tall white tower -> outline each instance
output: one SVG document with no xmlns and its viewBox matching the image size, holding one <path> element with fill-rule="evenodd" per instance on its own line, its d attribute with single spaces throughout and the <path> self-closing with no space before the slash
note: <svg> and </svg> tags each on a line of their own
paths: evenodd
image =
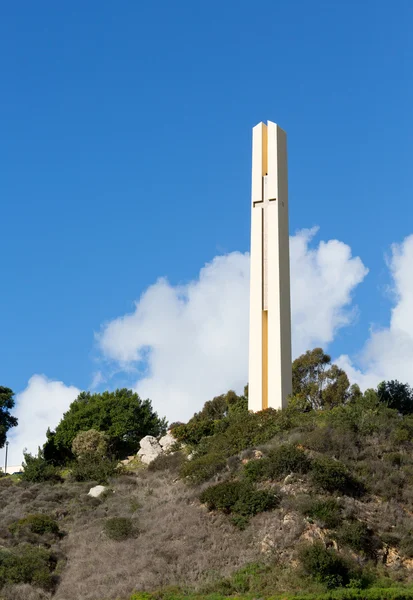
<svg viewBox="0 0 413 600">
<path fill-rule="evenodd" d="M 270 407 L 280 409 L 286 406 L 288 396 L 292 391 L 291 332 L 289 253 L 288 198 L 287 155 L 286 133 L 276 124 L 270 121 L 266 124 L 260 123 L 253 128 L 252 160 L 252 208 L 251 231 L 250 302 L 249 377 L 249 409 L 255 412 Z"/>
</svg>

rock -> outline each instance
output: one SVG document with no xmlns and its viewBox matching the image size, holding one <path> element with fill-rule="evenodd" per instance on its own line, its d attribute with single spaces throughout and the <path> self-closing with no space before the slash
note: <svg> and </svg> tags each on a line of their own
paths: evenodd
<svg viewBox="0 0 413 600">
<path fill-rule="evenodd" d="M 105 492 L 110 488 L 105 487 L 107 486 L 97 485 L 99 486 L 92 487 L 87 495 L 95 498 L 98 498 Z"/>
<path fill-rule="evenodd" d="M 158 442 L 155 437 L 151 436 L 145 436 L 140 443 L 140 449 L 137 454 L 137 455 L 143 463 L 148 465 L 160 455 L 163 451 L 161 446 Z"/>
<path fill-rule="evenodd" d="M 172 433 L 168 432 L 167 434 L 162 437 L 159 441 L 159 443 L 163 450 L 165 452 L 169 451 L 173 446 L 176 442 L 175 438 L 173 437 Z"/>
</svg>

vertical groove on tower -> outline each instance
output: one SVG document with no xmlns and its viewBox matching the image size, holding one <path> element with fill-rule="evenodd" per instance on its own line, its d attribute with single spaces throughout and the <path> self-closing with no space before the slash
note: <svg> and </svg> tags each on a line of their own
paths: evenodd
<svg viewBox="0 0 413 600">
<path fill-rule="evenodd" d="M 268 408 L 268 311 L 263 309 L 262 314 L 262 409 L 264 410 Z"/>
</svg>

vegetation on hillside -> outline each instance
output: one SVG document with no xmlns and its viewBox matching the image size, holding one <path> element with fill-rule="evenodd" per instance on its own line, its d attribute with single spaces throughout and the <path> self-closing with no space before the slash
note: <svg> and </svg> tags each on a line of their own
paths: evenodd
<svg viewBox="0 0 413 600">
<path fill-rule="evenodd" d="M 410 386 L 394 381 L 380 383 L 377 388 L 361 392 L 320 348 L 298 357 L 293 366 L 293 394 L 286 410 L 249 413 L 247 405 L 248 386 L 240 397 L 232 391 L 211 400 L 187 423 L 175 423 L 171 427 L 178 443 L 169 454 L 160 455 L 147 469 L 136 465 L 119 471 L 118 462 L 125 452 L 137 452 L 139 438 L 148 433 L 161 435 L 166 423 L 153 412 L 150 403 L 125 390 L 99 395 L 80 394 L 37 457 L 26 455 L 26 470 L 21 479 L 0 478 L 0 597 L 5 600 L 28 599 L 102 600 L 123 599 L 146 600 L 213 599 L 236 595 L 248 598 L 285 598 L 304 591 L 320 599 L 401 600 L 413 597 L 413 394 Z M 109 489 L 99 500 L 86 496 L 93 483 L 107 482 Z M 97 416 L 93 416 L 92 405 L 97 407 Z M 120 408 L 113 402 L 120 397 Z"/>
</svg>

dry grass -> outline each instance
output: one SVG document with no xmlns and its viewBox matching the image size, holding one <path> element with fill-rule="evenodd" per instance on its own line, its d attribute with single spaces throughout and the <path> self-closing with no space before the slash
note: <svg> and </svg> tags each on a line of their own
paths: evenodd
<svg viewBox="0 0 413 600">
<path fill-rule="evenodd" d="M 260 552 L 253 529 L 243 532 L 237 531 L 224 516 L 212 514 L 199 505 L 197 498 L 198 492 L 164 472 L 145 472 L 118 480 L 112 493 L 100 505 L 88 512 L 87 518 L 76 518 L 69 526 L 69 534 L 62 544 L 62 548 L 68 557 L 68 564 L 63 573 L 61 583 L 55 596 L 56 600 L 96 600 L 128 597 L 133 590 L 151 590 L 167 585 L 195 586 L 209 579 L 225 576 L 249 562 L 257 559 Z M 137 538 L 119 542 L 108 540 L 103 534 L 104 517 L 131 517 L 141 533 Z"/>
<path fill-rule="evenodd" d="M 269 560 L 275 564 L 294 565 L 294 554 L 298 544 L 304 540 L 324 539 L 329 533 L 310 523 L 297 511 L 293 500 L 296 494 L 306 493 L 306 477 L 283 486 L 284 494 L 280 509 L 255 516 L 245 531 L 237 530 L 225 515 L 210 512 L 198 502 L 199 493 L 206 485 L 191 487 L 178 478 L 174 470 L 152 471 L 140 468 L 113 480 L 111 492 L 100 500 L 86 496 L 91 484 L 67 482 L 60 484 L 12 484 L 10 479 L 0 481 L 0 546 L 10 546 L 17 543 L 8 530 L 11 523 L 31 513 L 44 513 L 56 518 L 65 536 L 54 544 L 58 553 L 66 557 L 66 563 L 60 570 L 60 582 L 53 599 L 58 600 L 127 600 L 134 590 L 153 590 L 165 586 L 180 586 L 184 588 L 202 588 L 230 575 L 248 563 Z M 386 532 L 396 535 L 413 530 L 413 518 L 398 501 L 380 499 L 372 495 L 362 499 L 342 498 L 343 518 L 360 518 L 380 534 Z M 110 540 L 104 533 L 104 524 L 107 518 L 129 518 L 139 535 L 122 541 Z M 1 591 L 2 600 L 49 600 L 50 595 L 20 584 Z M 403 581 L 411 580 L 403 565 L 393 562 L 390 568 L 399 571 Z M 232 475 L 228 470 L 217 476 L 222 481 Z M 278 582 L 279 589 L 283 589 L 282 583 Z M 345 452 L 340 448 L 336 454 Z"/>
<path fill-rule="evenodd" d="M 2 596 L 2 600 L 49 600 L 53 597 L 49 593 L 41 590 L 38 590 L 27 584 L 22 584 L 18 585 L 14 585 L 3 588 L 1 592 Z"/>
</svg>

